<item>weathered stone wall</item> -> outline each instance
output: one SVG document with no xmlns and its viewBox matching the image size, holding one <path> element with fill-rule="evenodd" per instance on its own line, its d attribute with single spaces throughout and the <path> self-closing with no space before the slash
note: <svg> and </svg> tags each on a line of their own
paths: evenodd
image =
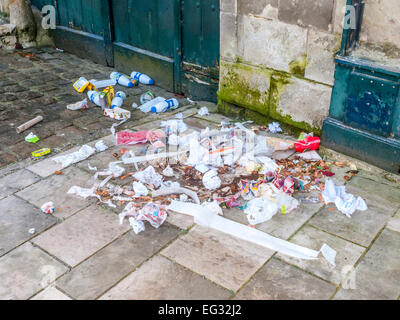
<svg viewBox="0 0 400 320">
<path fill-rule="evenodd" d="M 219 97 L 219 104 L 222 111 L 228 107 L 225 102 L 243 107 L 282 121 L 306 130 L 319 130 L 329 111 L 331 92 L 334 79 L 334 56 L 339 51 L 346 0 L 221 0 L 221 71 Z"/>
</svg>

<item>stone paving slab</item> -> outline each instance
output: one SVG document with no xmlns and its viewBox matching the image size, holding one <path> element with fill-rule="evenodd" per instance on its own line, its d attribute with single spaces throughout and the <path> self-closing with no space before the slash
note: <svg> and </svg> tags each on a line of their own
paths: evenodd
<svg viewBox="0 0 400 320">
<path fill-rule="evenodd" d="M 378 207 L 376 203 L 367 199 L 368 210 L 364 211 L 357 211 L 349 218 L 337 210 L 334 205 L 331 205 L 322 209 L 316 216 L 311 219 L 310 224 L 322 230 L 339 236 L 343 238 L 363 246 L 368 247 L 378 233 L 388 221 L 395 212 L 393 208 L 381 207 L 383 206 Z M 332 212 L 328 208 L 335 208 Z M 356 192 L 354 195 L 358 195 Z"/>
<path fill-rule="evenodd" d="M 179 238 L 160 253 L 166 256 L 189 269 L 194 271 L 199 274 L 230 290 L 236 291 L 273 255 L 273 251 L 258 245 L 253 244 L 214 230 L 196 225 L 188 234 Z"/>
<path fill-rule="evenodd" d="M 387 228 L 393 231 L 400 232 L 400 209 L 395 216 L 390 219 L 387 225 Z"/>
<path fill-rule="evenodd" d="M 10 196 L 0 201 L 0 257 L 19 245 L 35 236 L 44 230 L 50 227 L 56 223 L 56 219 L 54 217 L 44 214 L 38 209 L 18 198 L 14 196 Z M 30 234 L 28 230 L 32 228 L 35 228 L 35 234 Z"/>
<path fill-rule="evenodd" d="M 297 268 L 287 264 L 273 257 L 262 269 L 258 271 L 248 284 L 236 295 L 235 300 L 328 300 L 336 290 L 335 286 L 311 275 Z"/>
<path fill-rule="evenodd" d="M 89 188 L 93 186 L 93 177 L 87 173 L 75 167 L 72 167 L 65 169 L 61 175 L 54 175 L 31 186 L 17 193 L 18 196 L 40 208 L 45 203 L 51 201 L 55 204 L 55 209 L 54 216 L 61 219 L 65 219 L 89 205 L 86 200 L 75 195 L 71 195 L 67 194 L 68 190 L 73 186 L 77 186 Z"/>
<path fill-rule="evenodd" d="M 351 289 L 342 289 L 336 294 L 335 299 L 339 299 L 376 300 L 374 299 L 385 300 L 390 299 L 395 300 L 399 297 L 400 293 L 400 233 L 389 230 L 384 230 L 356 268 L 354 272 L 355 279 L 353 287 L 349 285 Z"/>
<path fill-rule="evenodd" d="M 72 299 L 60 291 L 56 288 L 52 286 L 50 286 L 29 300 L 53 300 L 51 301 L 60 300 L 72 300 Z"/>
<path fill-rule="evenodd" d="M 124 279 L 100 298 L 100 300 L 201 300 L 228 299 L 231 294 L 228 290 L 224 289 L 162 256 L 157 255 L 146 262 L 137 270 Z"/>
<path fill-rule="evenodd" d="M 400 186 L 394 187 L 392 185 L 381 183 L 376 182 L 372 180 L 361 177 L 353 177 L 348 184 L 348 190 L 355 190 L 369 199 L 373 200 L 382 205 L 391 204 L 395 209 L 400 208 Z"/>
<path fill-rule="evenodd" d="M 331 265 L 320 255 L 320 259 L 316 260 L 307 260 L 294 258 L 278 253 L 277 257 L 286 262 L 292 264 L 321 278 L 337 285 L 343 281 L 342 270 L 345 266 L 353 266 L 361 256 L 366 249 L 357 245 L 316 229 L 310 226 L 306 225 L 289 241 L 314 250 L 320 250 L 324 242 L 337 252 L 336 259 L 336 267 Z"/>
<path fill-rule="evenodd" d="M 124 235 L 100 251 L 65 275 L 57 282 L 57 286 L 77 299 L 94 299 L 103 293 L 153 255 L 172 240 L 179 234 L 179 229 L 166 223 L 158 229 L 155 229 L 150 226 L 146 225 L 146 231 L 137 235 L 132 231 Z"/>
<path fill-rule="evenodd" d="M 40 178 L 31 172 L 27 170 L 23 169 L 8 175 L 4 177 L 0 178 L 0 199 L 1 199 L 26 187 L 38 181 Z"/>
<path fill-rule="evenodd" d="M 0 300 L 18 300 L 27 299 L 49 284 L 48 282 L 52 282 L 68 270 L 68 268 L 30 243 L 26 243 L 4 256 L 0 258 L 0 290 Z"/>
<path fill-rule="evenodd" d="M 92 205 L 66 220 L 62 223 L 43 233 L 34 239 L 33 242 L 66 263 L 71 266 L 75 266 L 92 255 L 99 250 L 126 232 L 130 227 L 126 224 L 120 226 L 118 216 L 109 211 L 94 205 Z"/>
</svg>

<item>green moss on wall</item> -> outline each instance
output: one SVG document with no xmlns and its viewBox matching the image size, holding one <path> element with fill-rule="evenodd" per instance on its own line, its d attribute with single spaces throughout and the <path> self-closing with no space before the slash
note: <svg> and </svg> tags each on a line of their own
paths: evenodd
<svg viewBox="0 0 400 320">
<path fill-rule="evenodd" d="M 297 133 L 299 131 L 313 132 L 317 134 L 321 134 L 321 129 L 313 126 L 305 122 L 297 122 L 292 119 L 290 115 L 284 115 L 279 109 L 279 104 L 280 98 L 287 85 L 291 83 L 291 79 L 293 75 L 288 73 L 269 69 L 256 68 L 237 62 L 233 63 L 223 62 L 221 64 L 222 75 L 218 95 L 218 112 L 222 113 L 228 116 L 244 119 L 251 120 L 259 124 L 267 124 L 274 120 L 278 120 L 283 124 L 287 124 L 287 126 L 283 125 L 287 132 Z M 269 90 L 261 92 L 256 88 L 250 87 L 249 83 L 251 78 L 255 73 L 269 81 Z M 306 63 L 305 56 L 292 64 L 293 70 L 304 74 Z M 245 107 L 239 108 L 235 106 Z"/>
<path fill-rule="evenodd" d="M 233 103 L 253 110 L 265 115 L 269 113 L 268 107 L 269 99 L 269 90 L 261 91 L 258 88 L 250 86 L 250 79 L 255 73 L 260 78 L 264 78 L 266 83 L 265 87 L 269 88 L 268 84 L 273 71 L 269 70 L 258 69 L 239 63 L 229 63 L 223 62 L 221 65 L 221 69 L 224 74 L 220 81 L 220 88 L 218 94 L 219 98 L 227 102 Z"/>
<path fill-rule="evenodd" d="M 289 63 L 289 67 L 290 73 L 296 75 L 304 77 L 307 64 L 307 57 L 305 54 L 300 57 L 296 59 Z"/>
</svg>

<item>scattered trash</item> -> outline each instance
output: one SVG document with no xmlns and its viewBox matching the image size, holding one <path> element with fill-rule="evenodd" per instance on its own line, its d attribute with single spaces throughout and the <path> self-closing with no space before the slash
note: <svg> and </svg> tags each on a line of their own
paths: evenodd
<svg viewBox="0 0 400 320">
<path fill-rule="evenodd" d="M 221 185 L 221 180 L 218 176 L 218 172 L 215 170 L 211 170 L 204 174 L 203 179 L 204 180 L 202 180 L 205 187 L 209 190 L 213 190 L 218 189 Z"/>
<path fill-rule="evenodd" d="M 319 149 L 320 145 L 320 138 L 318 137 L 309 136 L 303 140 L 297 141 L 295 144 L 295 149 L 296 151 L 301 153 L 307 151 L 311 151 Z"/>
<path fill-rule="evenodd" d="M 326 244 L 323 244 L 323 245 L 320 250 L 320 251 L 324 257 L 329 263 L 335 267 L 336 265 L 335 260 L 337 252 Z"/>
<path fill-rule="evenodd" d="M 43 204 L 41 208 L 41 211 L 47 214 L 53 214 L 55 210 L 55 207 L 53 202 L 48 202 L 44 204 Z"/>
<path fill-rule="evenodd" d="M 95 80 L 90 80 L 89 82 L 97 89 L 99 89 L 111 86 L 115 86 L 117 83 L 115 79 L 106 79 L 104 80 L 99 81 Z"/>
<path fill-rule="evenodd" d="M 133 102 L 132 105 L 132 107 L 133 109 L 137 109 L 139 107 L 137 103 Z"/>
<path fill-rule="evenodd" d="M 124 145 L 128 146 L 130 145 L 141 144 L 145 143 L 149 141 L 152 142 L 164 137 L 164 133 L 159 131 L 139 131 L 135 132 L 121 131 L 116 134 L 116 145 L 120 146 Z"/>
<path fill-rule="evenodd" d="M 189 215 L 194 217 L 194 222 L 199 225 L 211 228 L 238 238 L 251 242 L 292 257 L 301 259 L 314 260 L 318 259 L 319 251 L 312 250 L 278 238 L 272 236 L 264 232 L 222 217 L 211 212 L 206 208 L 200 205 L 175 201 L 172 201 L 170 205 L 166 209 L 183 214 Z"/>
<path fill-rule="evenodd" d="M 174 98 L 166 100 L 165 100 L 156 104 L 151 107 L 150 111 L 153 113 L 161 113 L 166 112 L 166 111 L 175 109 L 179 107 L 179 101 Z"/>
<path fill-rule="evenodd" d="M 28 136 L 25 137 L 25 141 L 29 142 L 30 143 L 35 143 L 39 141 L 40 140 L 35 134 L 31 132 Z"/>
<path fill-rule="evenodd" d="M 181 134 L 185 132 L 188 128 L 186 124 L 184 123 L 183 119 L 171 119 L 173 120 L 161 121 L 160 127 L 165 128 L 165 130 L 167 135 L 176 134 Z"/>
<path fill-rule="evenodd" d="M 31 234 L 35 234 L 36 232 L 35 228 L 32 228 L 27 231 Z"/>
<path fill-rule="evenodd" d="M 116 72 L 112 72 L 110 75 L 110 79 L 115 80 L 119 85 L 124 86 L 130 88 L 131 88 L 135 85 L 132 82 L 128 77 L 121 73 Z"/>
<path fill-rule="evenodd" d="M 60 170 L 58 170 L 54 172 L 56 173 L 54 174 L 58 175 L 62 175 L 63 172 Z"/>
<path fill-rule="evenodd" d="M 120 120 L 127 120 L 131 118 L 131 112 L 125 109 L 116 107 L 112 109 L 104 109 L 104 115 L 113 119 Z"/>
<path fill-rule="evenodd" d="M 282 130 L 279 123 L 275 122 L 272 122 L 272 123 L 268 125 L 269 131 L 272 133 L 281 133 L 282 131 Z"/>
<path fill-rule="evenodd" d="M 321 161 L 322 159 L 319 154 L 315 151 L 310 151 L 302 153 L 301 153 L 297 155 L 299 158 L 306 160 L 313 161 Z"/>
<path fill-rule="evenodd" d="M 137 81 L 142 84 L 149 85 L 153 85 L 155 81 L 148 76 L 139 72 L 133 71 L 130 76 L 131 76 L 131 78 Z"/>
<path fill-rule="evenodd" d="M 364 200 L 360 197 L 355 197 L 354 195 L 346 193 L 346 186 L 336 186 L 332 180 L 328 179 L 325 183 L 325 188 L 322 194 L 325 204 L 334 203 L 339 211 L 340 211 L 344 214 L 349 218 L 351 218 L 351 215 L 357 210 L 364 211 L 368 209 L 367 205 Z"/>
<path fill-rule="evenodd" d="M 137 180 L 143 183 L 150 185 L 152 185 L 157 188 L 157 187 L 161 186 L 163 179 L 161 175 L 156 172 L 153 166 L 149 166 L 144 170 L 136 173 L 134 176 Z"/>
<path fill-rule="evenodd" d="M 247 203 L 247 206 L 244 212 L 247 216 L 248 221 L 252 225 L 256 225 L 265 222 L 269 220 L 276 214 L 278 210 L 278 205 L 266 198 L 254 198 Z"/>
<path fill-rule="evenodd" d="M 135 197 L 146 196 L 150 193 L 149 192 L 145 185 L 139 182 L 133 182 L 133 188 L 135 193 Z"/>
<path fill-rule="evenodd" d="M 51 149 L 49 148 L 43 148 L 39 150 L 37 150 L 32 152 L 32 156 L 36 158 L 41 157 L 42 157 L 51 153 Z"/>
<path fill-rule="evenodd" d="M 209 111 L 207 107 L 203 107 L 198 111 L 198 115 L 203 116 L 207 116 L 209 115 Z"/>
<path fill-rule="evenodd" d="M 141 95 L 140 100 L 141 105 L 143 105 L 155 99 L 155 96 L 149 91 L 147 91 L 147 92 Z"/>
<path fill-rule="evenodd" d="M 109 108 L 113 109 L 116 108 L 120 108 L 123 104 L 126 98 L 126 94 L 124 92 L 120 91 L 118 91 L 113 99 L 111 103 L 111 107 Z M 130 116 L 129 117 L 130 119 Z"/>
<path fill-rule="evenodd" d="M 85 160 L 96 152 L 96 149 L 93 148 L 87 145 L 83 145 L 78 151 L 62 156 L 60 156 L 53 158 L 53 161 L 62 164 L 62 168 L 66 168 L 72 164 Z"/>
<path fill-rule="evenodd" d="M 82 77 L 81 77 L 73 84 L 73 88 L 79 93 L 83 93 L 88 87 L 90 83 L 86 78 Z"/>
<path fill-rule="evenodd" d="M 100 94 L 98 91 L 90 91 L 90 89 L 87 93 L 87 95 L 90 101 L 94 103 L 94 104 L 103 108 L 104 110 L 106 106 L 105 104 L 105 100 L 103 99 L 101 99 Z"/>
<path fill-rule="evenodd" d="M 120 223 L 122 224 L 125 217 L 130 217 L 129 222 L 133 229 L 136 234 L 137 234 L 145 230 L 144 221 L 148 221 L 154 228 L 159 228 L 165 221 L 167 217 L 166 211 L 160 206 L 154 203 L 149 203 L 145 205 L 142 209 L 138 210 L 131 201 L 125 208 L 123 212 L 120 215 Z"/>
<path fill-rule="evenodd" d="M 194 191 L 190 190 L 189 189 L 180 187 L 178 183 L 177 185 L 175 185 L 163 187 L 156 191 L 153 191 L 152 196 L 155 197 L 163 196 L 173 194 L 184 194 L 192 198 L 193 200 L 196 204 L 200 204 L 200 201 L 197 195 Z"/>
<path fill-rule="evenodd" d="M 88 102 L 86 97 L 84 100 L 77 102 L 74 104 L 67 105 L 67 109 L 70 110 L 74 111 L 82 109 L 84 109 L 88 108 Z"/>
<path fill-rule="evenodd" d="M 163 171 L 162 174 L 167 177 L 172 177 L 174 176 L 174 172 L 172 168 L 168 165 Z"/>
<path fill-rule="evenodd" d="M 30 128 L 36 124 L 44 120 L 42 116 L 37 116 L 37 117 L 23 124 L 16 128 L 16 132 L 19 133 L 21 133 L 26 130 Z"/>
<path fill-rule="evenodd" d="M 146 113 L 150 112 L 152 107 L 157 104 L 165 101 L 166 99 L 162 97 L 156 97 L 156 98 L 141 105 L 139 108 L 142 112 Z"/>
<path fill-rule="evenodd" d="M 98 152 L 102 152 L 108 149 L 108 146 L 105 144 L 103 140 L 96 142 L 95 147 Z"/>
<path fill-rule="evenodd" d="M 89 164 L 91 163 L 88 163 L 88 169 L 91 171 L 96 171 L 97 172 L 98 171 L 97 167 L 93 167 Z"/>
</svg>

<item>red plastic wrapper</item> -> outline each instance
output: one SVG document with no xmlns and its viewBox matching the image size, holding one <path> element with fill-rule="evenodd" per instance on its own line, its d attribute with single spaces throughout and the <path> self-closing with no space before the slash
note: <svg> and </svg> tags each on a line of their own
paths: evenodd
<svg viewBox="0 0 400 320">
<path fill-rule="evenodd" d="M 125 145 L 129 145 L 142 144 L 148 142 L 148 141 L 153 142 L 157 141 L 158 139 L 163 138 L 164 134 L 160 131 L 143 131 L 133 132 L 121 131 L 116 134 L 116 142 L 118 146 Z"/>
<path fill-rule="evenodd" d="M 300 141 L 295 142 L 295 150 L 298 152 L 302 153 L 306 151 L 311 151 L 319 149 L 320 145 L 320 139 L 321 138 L 317 137 L 310 136 L 305 139 Z"/>
</svg>

